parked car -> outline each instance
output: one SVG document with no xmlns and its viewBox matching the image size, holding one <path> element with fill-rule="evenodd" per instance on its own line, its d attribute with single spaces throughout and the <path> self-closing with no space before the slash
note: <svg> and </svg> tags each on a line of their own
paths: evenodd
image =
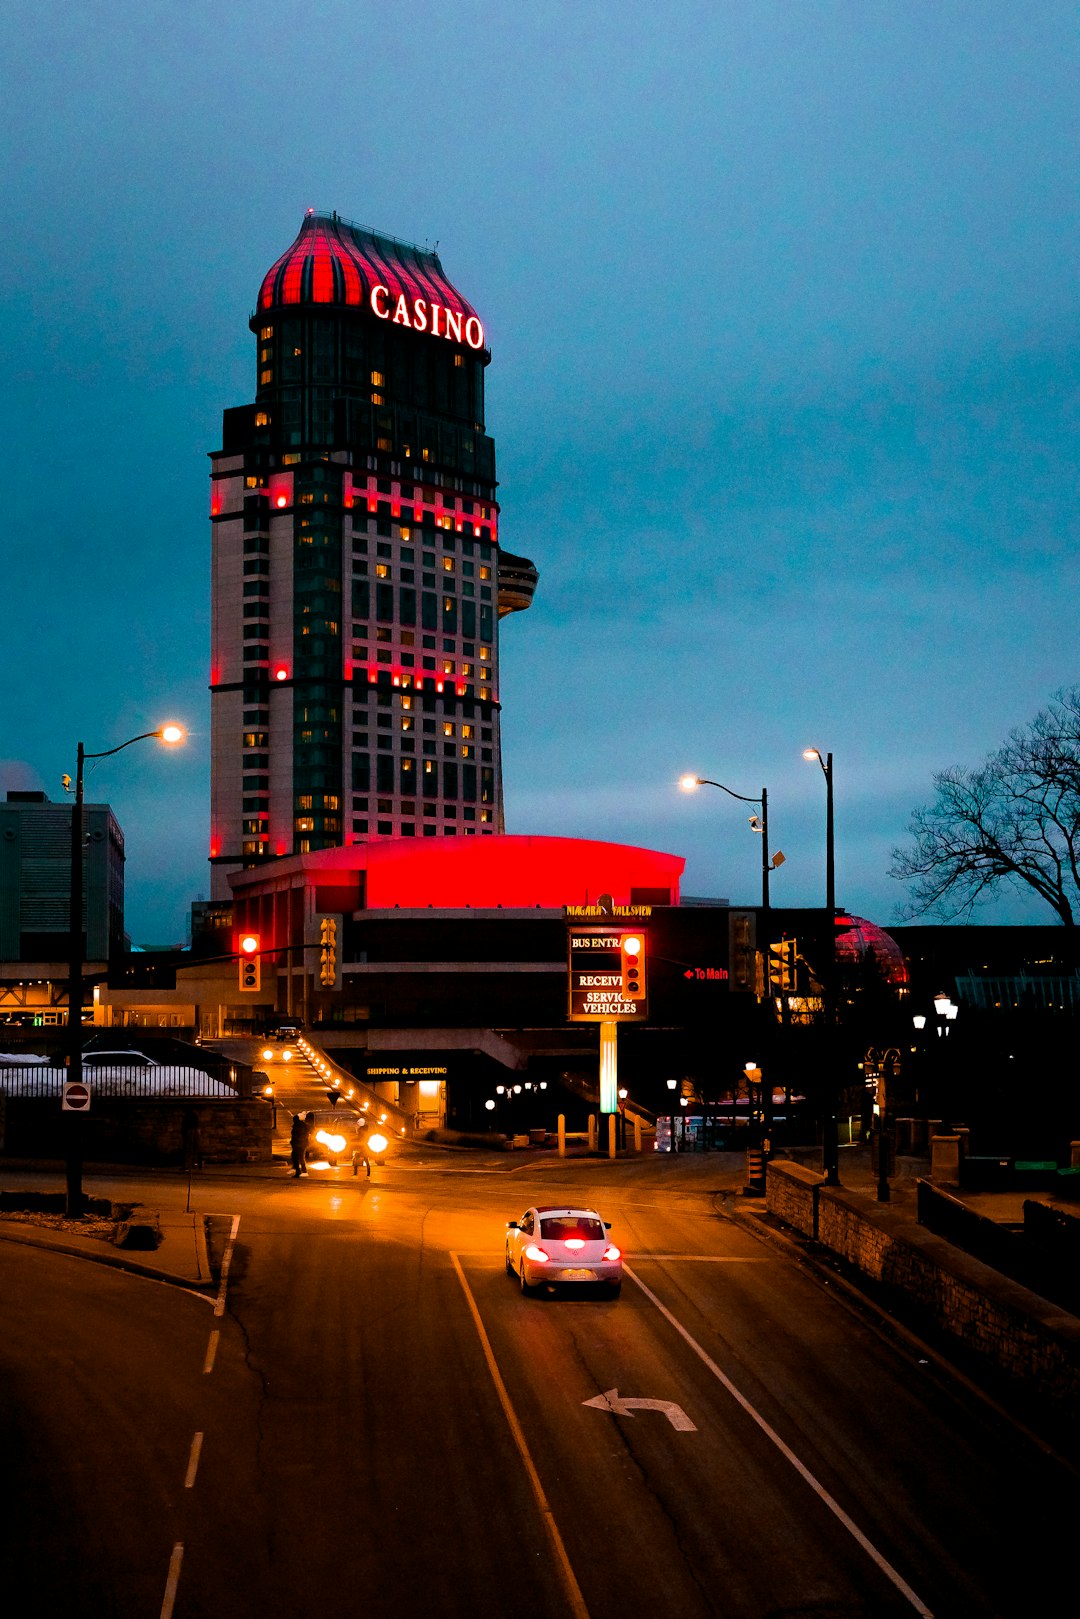
<svg viewBox="0 0 1080 1619">
<path fill-rule="evenodd" d="M 595 1210 L 561 1206 L 533 1206 L 519 1220 L 506 1223 L 505 1267 L 508 1274 L 517 1276 L 523 1295 L 533 1294 L 542 1286 L 589 1284 L 603 1286 L 610 1295 L 618 1297 L 622 1281 L 622 1257 L 620 1249 L 608 1240 L 609 1226 Z"/>
</svg>

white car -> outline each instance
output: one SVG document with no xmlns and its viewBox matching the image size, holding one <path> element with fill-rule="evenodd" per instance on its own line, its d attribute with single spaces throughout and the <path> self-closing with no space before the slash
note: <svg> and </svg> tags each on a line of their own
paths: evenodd
<svg viewBox="0 0 1080 1619">
<path fill-rule="evenodd" d="M 622 1257 L 620 1249 L 608 1240 L 609 1226 L 594 1210 L 561 1206 L 533 1206 L 518 1220 L 507 1223 L 505 1247 L 505 1267 L 508 1274 L 517 1276 L 523 1294 L 532 1294 L 544 1285 L 589 1284 L 604 1286 L 610 1295 L 618 1296 L 622 1281 Z"/>
</svg>

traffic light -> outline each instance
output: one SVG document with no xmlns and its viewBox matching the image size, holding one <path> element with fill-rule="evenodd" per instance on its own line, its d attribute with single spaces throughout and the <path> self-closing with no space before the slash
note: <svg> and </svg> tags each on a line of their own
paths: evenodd
<svg viewBox="0 0 1080 1619">
<path fill-rule="evenodd" d="M 795 939 L 785 939 L 769 945 L 769 987 L 771 992 L 792 993 L 796 990 L 796 954 L 797 948 Z"/>
<path fill-rule="evenodd" d="M 338 980 L 337 934 L 338 926 L 336 918 L 323 916 L 320 921 L 319 946 L 319 984 L 325 987 L 336 987 Z"/>
<path fill-rule="evenodd" d="M 258 935 L 246 934 L 239 939 L 239 988 L 243 991 L 255 992 L 261 988 L 261 959 L 259 953 L 260 941 Z"/>
<path fill-rule="evenodd" d="M 639 1004 L 645 997 L 645 942 L 643 934 L 626 934 L 620 938 L 620 953 L 621 987 L 623 998 Z"/>
</svg>

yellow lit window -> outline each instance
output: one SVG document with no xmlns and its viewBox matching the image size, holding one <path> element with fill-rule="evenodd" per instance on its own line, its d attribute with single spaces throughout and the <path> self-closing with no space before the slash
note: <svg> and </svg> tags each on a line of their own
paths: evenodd
<svg viewBox="0 0 1080 1619">
<path fill-rule="evenodd" d="M 485 565 L 481 565 L 479 571 L 479 577 L 483 580 L 489 580 L 491 577 L 491 570 L 489 566 Z"/>
<path fill-rule="evenodd" d="M 400 700 L 402 709 L 406 711 L 411 711 L 413 706 L 413 700 L 412 695 L 402 694 Z"/>
<path fill-rule="evenodd" d="M 266 341 L 273 337 L 273 326 L 266 326 L 260 330 L 260 341 Z"/>
<path fill-rule="evenodd" d="M 469 759 L 474 756 L 474 747 L 470 744 L 462 744 L 461 749 L 461 754 L 462 758 Z"/>
<path fill-rule="evenodd" d="M 384 395 L 374 390 L 371 395 L 371 403 L 378 406 L 385 404 L 385 399 Z"/>
<path fill-rule="evenodd" d="M 269 368 L 260 372 L 259 381 L 261 386 L 271 384 L 273 377 L 273 372 Z"/>
<path fill-rule="evenodd" d="M 428 447 L 423 447 L 421 453 L 423 462 L 428 462 L 430 459 L 430 451 Z"/>
<path fill-rule="evenodd" d="M 302 458 L 299 453 L 287 453 L 282 458 L 283 465 L 291 465 L 298 464 Z"/>
<path fill-rule="evenodd" d="M 314 492 L 306 492 L 301 494 L 300 500 L 302 504 L 312 504 L 314 501 Z"/>
<path fill-rule="evenodd" d="M 442 666 L 442 672 L 445 674 L 452 674 L 454 671 L 454 665 L 452 661 L 444 660 Z"/>
<path fill-rule="evenodd" d="M 382 578 L 387 578 L 389 575 L 389 566 L 385 563 L 377 563 L 375 568 L 376 576 Z"/>
<path fill-rule="evenodd" d="M 489 699 L 490 695 L 490 688 L 482 685 L 479 689 L 479 695 L 480 699 L 485 701 Z"/>
<path fill-rule="evenodd" d="M 380 437 L 377 442 L 377 447 L 380 451 L 389 452 L 392 450 L 392 442 L 390 438 L 386 437 Z"/>
<path fill-rule="evenodd" d="M 464 678 L 470 678 L 473 673 L 473 665 L 466 663 L 462 665 L 461 673 Z"/>
<path fill-rule="evenodd" d="M 443 571 L 447 573 L 453 573 L 455 568 L 455 559 L 450 556 L 444 556 L 442 560 Z"/>
<path fill-rule="evenodd" d="M 322 801 L 324 809 L 335 810 L 339 809 L 340 804 L 338 795 L 332 794 L 323 795 Z"/>
<path fill-rule="evenodd" d="M 443 722 L 443 732 L 445 736 L 452 737 L 454 733 L 454 726 L 452 722 Z"/>
<path fill-rule="evenodd" d="M 377 388 L 381 388 L 385 386 L 385 379 L 384 374 L 376 370 L 372 370 L 370 377 L 372 387 Z"/>
<path fill-rule="evenodd" d="M 414 719 L 410 716 L 403 716 L 401 720 L 401 730 L 404 732 L 409 732 L 413 730 L 414 724 Z"/>
<path fill-rule="evenodd" d="M 301 357 L 302 353 L 302 349 L 299 347 L 294 347 L 293 352 L 293 357 Z"/>
<path fill-rule="evenodd" d="M 454 357 L 455 368 L 463 368 L 464 360 L 462 355 L 458 353 Z"/>
<path fill-rule="evenodd" d="M 263 411 L 258 411 L 255 417 L 255 425 L 258 427 L 264 427 L 269 425 L 269 415 Z"/>
<path fill-rule="evenodd" d="M 490 659 L 490 648 L 481 645 L 479 649 L 479 654 L 481 661 L 486 661 Z"/>
<path fill-rule="evenodd" d="M 410 459 L 412 454 L 410 445 L 406 444 L 403 447 L 403 454 L 406 459 Z"/>
<path fill-rule="evenodd" d="M 402 525 L 400 528 L 400 539 L 404 542 L 411 540 L 411 530 L 408 526 Z"/>
<path fill-rule="evenodd" d="M 296 818 L 295 826 L 297 831 L 310 831 L 314 830 L 314 818 L 307 816 Z"/>
<path fill-rule="evenodd" d="M 245 487 L 251 489 L 259 487 L 259 480 L 257 476 L 251 475 L 245 477 Z"/>
<path fill-rule="evenodd" d="M 463 738 L 471 739 L 474 735 L 474 728 L 471 724 L 463 723 L 461 733 Z"/>
<path fill-rule="evenodd" d="M 489 822 L 491 819 L 491 812 L 487 809 L 482 809 L 480 818 L 482 822 Z"/>
<path fill-rule="evenodd" d="M 271 360 L 272 356 L 272 352 L 269 346 L 261 348 L 259 356 L 260 362 L 265 363 Z"/>
<path fill-rule="evenodd" d="M 313 806 L 313 800 L 312 795 L 300 795 L 297 800 L 297 805 L 300 810 L 310 810 Z"/>
</svg>

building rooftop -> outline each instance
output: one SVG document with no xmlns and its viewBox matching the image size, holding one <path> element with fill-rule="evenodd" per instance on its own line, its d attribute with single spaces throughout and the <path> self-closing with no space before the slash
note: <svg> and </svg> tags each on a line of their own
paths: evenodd
<svg viewBox="0 0 1080 1619">
<path fill-rule="evenodd" d="M 417 298 L 467 317 L 477 314 L 448 281 L 436 252 L 346 221 L 335 213 L 319 213 L 309 209 L 294 242 L 263 277 L 256 310 L 260 313 L 282 306 L 308 304 L 366 306 L 375 287 L 386 287 L 391 308 L 402 295 L 411 305 Z"/>
</svg>

